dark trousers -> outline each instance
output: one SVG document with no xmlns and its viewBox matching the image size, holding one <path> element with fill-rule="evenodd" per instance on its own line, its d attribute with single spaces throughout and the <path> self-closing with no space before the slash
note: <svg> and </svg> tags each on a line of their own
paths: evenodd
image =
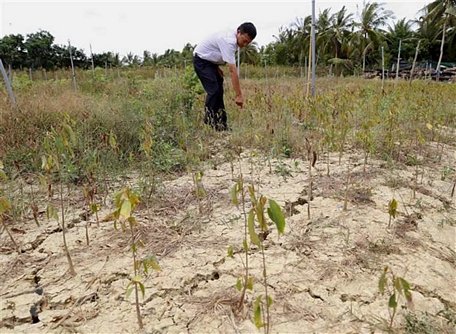
<svg viewBox="0 0 456 334">
<path fill-rule="evenodd" d="M 196 55 L 193 58 L 194 69 L 204 88 L 207 94 L 205 104 L 205 113 L 204 122 L 219 131 L 226 130 L 227 128 L 227 119 L 224 102 L 223 93 L 223 78 L 219 71 L 219 66 L 209 61 L 202 59 Z"/>
</svg>

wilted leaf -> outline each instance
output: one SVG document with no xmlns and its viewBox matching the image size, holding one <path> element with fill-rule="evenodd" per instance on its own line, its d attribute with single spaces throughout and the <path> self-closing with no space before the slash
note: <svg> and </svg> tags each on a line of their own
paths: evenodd
<svg viewBox="0 0 456 334">
<path fill-rule="evenodd" d="M 1 168 L 0 170 L 0 181 L 6 181 L 8 179 L 6 174 Z"/>
<path fill-rule="evenodd" d="M 132 286 L 128 287 L 127 285 L 126 294 L 126 298 L 128 298 L 131 294 L 133 290 L 133 287 Z"/>
<path fill-rule="evenodd" d="M 389 215 L 393 217 L 394 219 L 396 216 L 397 211 L 398 203 L 394 198 L 389 202 L 388 209 L 388 211 Z"/>
<path fill-rule="evenodd" d="M 248 187 L 249 195 L 250 193 L 251 202 L 254 204 L 252 205 L 256 205 L 257 202 L 255 194 L 254 187 L 253 185 L 249 185 Z"/>
<path fill-rule="evenodd" d="M 253 210 L 250 210 L 248 218 L 248 232 L 252 243 L 259 247 L 260 245 L 260 241 L 258 236 L 255 230 L 254 219 L 255 215 Z"/>
<path fill-rule="evenodd" d="M 385 267 L 385 268 L 380 277 L 378 285 L 379 290 L 381 294 L 384 294 L 385 287 L 387 283 L 387 279 L 386 275 L 387 273 L 388 267 Z"/>
<path fill-rule="evenodd" d="M 241 278 L 238 278 L 236 284 L 236 289 L 239 291 L 241 291 L 243 287 L 243 284 Z"/>
<path fill-rule="evenodd" d="M 231 203 L 237 206 L 239 203 L 237 195 L 238 194 L 237 189 L 237 184 L 235 184 L 231 189 L 230 193 Z"/>
<path fill-rule="evenodd" d="M 269 202 L 268 215 L 270 218 L 275 224 L 277 228 L 279 235 L 284 233 L 285 225 L 285 219 L 282 211 L 281 208 L 274 200 L 270 199 Z"/>
<path fill-rule="evenodd" d="M 227 252 L 227 256 L 231 258 L 232 258 L 234 257 L 233 252 L 234 254 L 233 250 L 233 247 L 230 245 L 228 248 Z"/>
<path fill-rule="evenodd" d="M 395 289 L 399 294 L 403 295 L 403 291 L 401 279 L 400 277 L 395 277 L 393 283 Z"/>
<path fill-rule="evenodd" d="M 116 136 L 111 130 L 109 137 L 109 144 L 112 149 L 116 149 L 117 147 L 117 143 Z"/>
<path fill-rule="evenodd" d="M 11 205 L 9 200 L 5 197 L 0 197 L 0 214 L 2 214 L 8 212 L 10 209 L 11 211 Z"/>
<path fill-rule="evenodd" d="M 249 246 L 247 241 L 245 238 L 243 241 L 243 247 L 244 251 L 248 251 L 249 250 Z"/>
<path fill-rule="evenodd" d="M 134 284 L 139 283 L 141 282 L 141 276 L 137 275 L 135 276 L 131 279 L 131 282 L 136 283 Z"/>
<path fill-rule="evenodd" d="M 139 282 L 138 283 L 138 284 L 140 288 L 142 295 L 143 299 L 145 295 L 145 287 L 143 283 Z"/>
<path fill-rule="evenodd" d="M 124 200 L 122 203 L 119 213 L 120 213 L 119 216 L 124 218 L 125 219 L 129 218 L 131 215 L 132 209 L 132 205 L 130 201 L 128 200 Z"/>
<path fill-rule="evenodd" d="M 153 255 L 151 255 L 149 256 L 143 260 L 145 267 L 150 268 L 151 268 L 156 271 L 161 271 L 161 268 L 156 257 Z"/>
<path fill-rule="evenodd" d="M 261 300 L 262 296 L 258 296 L 254 303 L 253 309 L 254 315 L 254 323 L 255 325 L 258 329 L 264 326 L 264 324 L 262 319 L 261 304 Z"/>
<path fill-rule="evenodd" d="M 116 219 L 116 215 L 114 211 L 113 213 L 111 213 L 104 217 L 101 221 L 103 222 L 107 222 L 112 221 Z"/>
<path fill-rule="evenodd" d="M 251 291 L 253 290 L 254 280 L 255 279 L 251 276 L 249 276 L 247 280 L 246 290 L 247 289 Z"/>
<path fill-rule="evenodd" d="M 397 306 L 396 294 L 394 294 L 390 296 L 388 304 L 389 307 L 395 309 Z"/>
<path fill-rule="evenodd" d="M 74 132 L 70 125 L 66 124 L 63 125 L 63 130 L 65 137 L 69 143 L 73 146 L 75 145 L 76 141 L 76 137 Z"/>
<path fill-rule="evenodd" d="M 271 296 L 268 296 L 267 300 L 267 304 L 269 308 L 273 303 L 273 300 Z"/>
<path fill-rule="evenodd" d="M 46 212 L 47 218 L 48 220 L 52 218 L 58 220 L 59 218 L 56 208 L 50 204 L 47 207 Z"/>
<path fill-rule="evenodd" d="M 409 291 L 410 289 L 410 284 L 405 279 L 401 278 L 399 278 L 400 281 L 404 291 Z"/>
<path fill-rule="evenodd" d="M 90 206 L 90 209 L 92 213 L 95 213 L 99 211 L 100 207 L 98 204 L 94 203 L 93 202 Z"/>
</svg>

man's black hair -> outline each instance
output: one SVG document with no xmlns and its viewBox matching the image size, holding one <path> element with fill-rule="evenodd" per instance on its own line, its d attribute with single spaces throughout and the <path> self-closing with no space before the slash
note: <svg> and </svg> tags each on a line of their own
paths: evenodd
<svg viewBox="0 0 456 334">
<path fill-rule="evenodd" d="M 237 31 L 241 33 L 246 33 L 251 39 L 252 40 L 256 37 L 257 33 L 257 31 L 253 23 L 249 22 L 245 22 L 238 27 Z"/>
</svg>

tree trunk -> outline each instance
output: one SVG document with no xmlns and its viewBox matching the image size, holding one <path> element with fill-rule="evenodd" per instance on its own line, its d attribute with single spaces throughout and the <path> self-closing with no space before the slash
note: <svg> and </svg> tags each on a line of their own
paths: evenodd
<svg viewBox="0 0 456 334">
<path fill-rule="evenodd" d="M 439 60 L 437 66 L 436 71 L 437 69 L 437 75 L 436 80 L 439 81 L 440 77 L 440 67 L 443 56 L 444 45 L 445 41 L 446 25 L 448 14 L 445 15 L 445 16 L 442 34 L 442 39 L 441 43 Z"/>
<path fill-rule="evenodd" d="M 410 75 L 410 85 L 413 79 L 414 72 L 417 58 L 419 50 L 419 48 L 421 40 L 418 40 L 418 43 L 415 51 L 415 55 L 414 58 Z"/>
<path fill-rule="evenodd" d="M 396 81 L 397 81 L 399 77 L 400 60 L 401 47 L 402 41 L 400 38 L 399 45 L 398 54 L 397 58 L 396 73 L 396 79 L 395 77 Z"/>
</svg>

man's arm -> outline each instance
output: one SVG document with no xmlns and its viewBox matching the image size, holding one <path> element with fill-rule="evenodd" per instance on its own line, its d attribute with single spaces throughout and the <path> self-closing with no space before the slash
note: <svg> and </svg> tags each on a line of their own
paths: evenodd
<svg viewBox="0 0 456 334">
<path fill-rule="evenodd" d="M 242 108 L 243 106 L 244 100 L 240 86 L 238 74 L 237 76 L 237 69 L 235 64 L 228 64 L 229 69 L 232 83 L 234 89 L 236 94 L 235 101 L 236 104 Z"/>
</svg>

